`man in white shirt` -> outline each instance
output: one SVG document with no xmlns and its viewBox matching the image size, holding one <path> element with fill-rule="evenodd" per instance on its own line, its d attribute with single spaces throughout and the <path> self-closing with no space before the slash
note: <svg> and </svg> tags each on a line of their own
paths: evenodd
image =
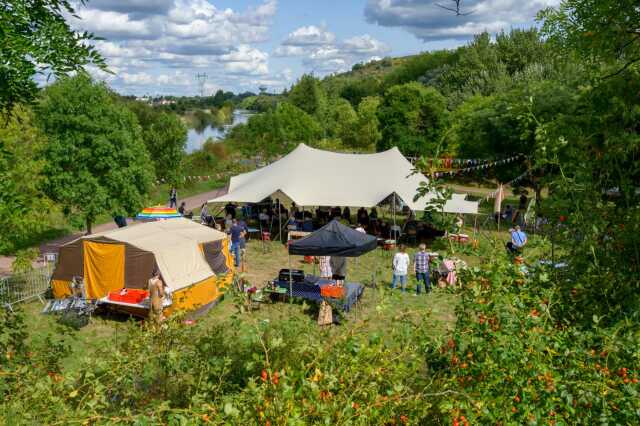
<svg viewBox="0 0 640 426">
<path fill-rule="evenodd" d="M 410 257 L 406 252 L 405 245 L 399 245 L 399 252 L 394 255 L 393 262 L 393 268 L 392 289 L 395 289 L 398 281 L 399 281 L 402 287 L 402 291 L 406 292 L 407 276 L 410 263 Z"/>
</svg>

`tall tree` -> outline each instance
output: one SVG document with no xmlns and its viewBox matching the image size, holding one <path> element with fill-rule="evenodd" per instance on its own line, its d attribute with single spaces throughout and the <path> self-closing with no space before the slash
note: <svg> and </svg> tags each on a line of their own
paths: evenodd
<svg viewBox="0 0 640 426">
<path fill-rule="evenodd" d="M 93 224 L 99 215 L 107 213 L 112 215 L 125 213 L 133 215 L 142 207 L 153 178 L 153 167 L 143 141 L 141 129 L 134 114 L 123 104 L 115 101 L 114 97 L 103 84 L 96 84 L 87 75 L 81 74 L 73 78 L 65 78 L 48 87 L 38 107 L 39 124 L 50 139 L 44 154 L 47 161 L 44 171 L 46 176 L 45 189 L 48 195 L 63 206 L 65 214 L 81 217 L 86 224 L 87 232 L 91 233 Z"/>
<path fill-rule="evenodd" d="M 448 113 L 445 99 L 435 88 L 425 87 L 421 83 L 414 82 L 392 87 L 386 92 L 378 109 L 377 115 L 380 125 L 382 136 L 377 145 L 377 150 L 381 151 L 396 146 L 406 155 L 421 155 L 435 151 L 445 127 Z"/>
<path fill-rule="evenodd" d="M 360 148 L 366 148 L 375 147 L 381 138 L 381 133 L 379 127 L 379 121 L 377 115 L 377 111 L 380 104 L 380 97 L 367 97 L 362 100 L 358 106 L 358 117 L 356 125 L 354 146 Z"/>
<path fill-rule="evenodd" d="M 36 74 L 52 74 L 57 77 L 82 69 L 86 65 L 92 63 L 106 70 L 105 62 L 90 43 L 94 36 L 86 32 L 79 33 L 71 29 L 65 19 L 65 15 L 74 15 L 75 11 L 69 0 L 13 0 L 0 2 L 0 113 L 9 111 L 13 105 L 32 101 L 37 94 Z M 80 0 L 79 4 L 84 4 L 86 0 Z"/>
<path fill-rule="evenodd" d="M 32 123 L 32 116 L 31 112 L 22 108 L 14 108 L 12 116 L 7 120 L 0 120 L 0 230 L 0 253 L 11 253 L 25 245 L 32 236 L 43 230 L 47 223 L 47 215 L 50 210 L 50 203 L 42 193 L 40 189 L 43 179 L 42 175 L 43 163 L 41 154 L 46 142 L 44 136 Z"/>
<path fill-rule="evenodd" d="M 142 102 L 133 102 L 128 104 L 129 108 L 135 113 L 142 128 L 142 136 L 155 168 L 155 174 L 157 178 L 176 183 L 181 175 L 181 166 L 184 155 L 184 150 L 187 140 L 187 129 L 177 115 L 173 113 L 161 112 Z"/>
<path fill-rule="evenodd" d="M 292 88 L 288 95 L 288 100 L 294 105 L 310 115 L 316 115 L 321 113 L 326 103 L 326 95 L 318 80 L 311 75 L 304 74 L 300 79 Z"/>
</svg>

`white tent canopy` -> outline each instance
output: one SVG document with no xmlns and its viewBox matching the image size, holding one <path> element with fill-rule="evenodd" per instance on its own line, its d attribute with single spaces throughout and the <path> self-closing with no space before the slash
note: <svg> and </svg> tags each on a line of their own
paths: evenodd
<svg viewBox="0 0 640 426">
<path fill-rule="evenodd" d="M 329 206 L 374 207 L 394 193 L 413 211 L 422 211 L 432 197 L 426 196 L 413 201 L 421 182 L 427 182 L 427 178 L 421 174 L 413 174 L 414 168 L 396 147 L 384 152 L 372 154 L 352 154 L 338 153 L 316 149 L 300 144 L 297 148 L 280 160 L 258 170 L 232 177 L 227 194 L 208 201 L 213 203 L 226 202 L 257 203 L 276 193 L 284 194 L 299 206 Z M 444 212 L 453 213 L 478 213 L 478 202 L 465 201 L 465 194 L 455 194 L 444 206 Z"/>
</svg>

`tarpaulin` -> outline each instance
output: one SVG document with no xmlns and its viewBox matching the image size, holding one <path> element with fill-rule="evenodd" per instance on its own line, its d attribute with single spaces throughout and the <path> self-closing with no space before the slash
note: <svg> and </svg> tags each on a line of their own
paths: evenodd
<svg viewBox="0 0 640 426">
<path fill-rule="evenodd" d="M 71 284 L 70 286 L 70 281 L 62 280 L 55 280 L 54 278 L 51 282 L 53 297 L 56 299 L 60 299 L 65 298 L 72 295 Z"/>
<path fill-rule="evenodd" d="M 293 255 L 357 257 L 374 249 L 378 246 L 376 237 L 362 233 L 343 225 L 335 219 L 328 224 L 304 238 L 292 242 L 289 246 L 289 253 Z"/>
<path fill-rule="evenodd" d="M 124 288 L 125 266 L 125 244 L 104 243 L 88 241 L 83 241 L 84 282 L 86 295 L 88 299 L 96 299 L 104 297 L 111 291 Z"/>
</svg>

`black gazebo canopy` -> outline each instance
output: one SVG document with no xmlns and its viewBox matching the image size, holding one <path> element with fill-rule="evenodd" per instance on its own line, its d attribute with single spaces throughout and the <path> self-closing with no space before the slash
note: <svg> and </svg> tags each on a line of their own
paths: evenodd
<svg viewBox="0 0 640 426">
<path fill-rule="evenodd" d="M 289 254 L 293 255 L 316 256 L 329 256 L 356 257 L 375 249 L 377 245 L 377 241 L 375 237 L 355 230 L 342 224 L 336 220 L 332 220 L 331 222 L 304 238 L 292 242 L 289 246 Z"/>
</svg>

